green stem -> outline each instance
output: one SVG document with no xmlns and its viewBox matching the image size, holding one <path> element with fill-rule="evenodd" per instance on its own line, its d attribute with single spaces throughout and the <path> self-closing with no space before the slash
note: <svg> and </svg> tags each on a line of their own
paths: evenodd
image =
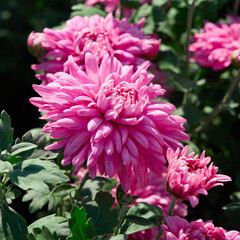
<svg viewBox="0 0 240 240">
<path fill-rule="evenodd" d="M 120 230 L 121 225 L 123 221 L 123 217 L 125 210 L 127 206 L 127 205 L 124 204 L 124 206 L 123 204 L 119 214 L 118 220 L 118 224 L 114 231 L 114 236 L 118 235 Z"/>
<path fill-rule="evenodd" d="M 235 0 L 233 12 L 233 14 L 236 18 L 238 14 L 238 12 L 240 0 Z"/>
<path fill-rule="evenodd" d="M 228 101 L 230 98 L 232 94 L 232 93 L 238 84 L 239 84 L 240 80 L 240 71 L 239 69 L 237 75 L 230 85 L 221 102 L 217 105 L 213 111 L 206 119 L 206 120 L 193 130 L 191 134 L 190 135 L 192 136 L 198 133 L 204 129 L 213 119 L 225 109 L 225 106 Z"/>
<path fill-rule="evenodd" d="M 89 173 L 88 170 L 78 186 L 75 193 L 74 199 L 78 199 L 78 197 L 80 194 L 82 190 L 84 185 L 89 178 Z"/>
<path fill-rule="evenodd" d="M 168 210 L 167 214 L 163 223 L 163 224 L 167 224 L 166 219 L 168 216 L 172 216 L 174 208 L 176 204 L 177 198 L 173 196 L 173 198 L 170 206 Z M 159 227 L 159 230 L 155 240 L 160 240 L 163 233 L 163 228 L 162 230 L 161 226 L 157 226 Z"/>
<path fill-rule="evenodd" d="M 195 7 L 195 4 L 197 0 L 193 0 L 192 4 L 189 6 L 188 17 L 187 15 L 186 31 L 187 35 L 186 46 L 186 79 L 189 79 L 189 49 L 191 33 L 192 23 L 193 19 L 193 15 Z M 186 105 L 189 93 L 190 93 L 191 89 L 188 89 L 187 92 L 184 93 L 182 104 L 185 105 Z"/>
</svg>

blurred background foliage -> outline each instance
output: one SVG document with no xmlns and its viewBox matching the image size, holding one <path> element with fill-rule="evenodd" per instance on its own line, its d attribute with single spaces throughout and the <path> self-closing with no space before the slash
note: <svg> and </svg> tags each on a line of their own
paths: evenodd
<svg viewBox="0 0 240 240">
<path fill-rule="evenodd" d="M 37 108 L 31 105 L 27 99 L 37 94 L 32 90 L 32 84 L 39 84 L 39 80 L 34 77 L 34 73 L 30 68 L 31 64 L 36 63 L 36 59 L 28 53 L 27 44 L 27 38 L 31 31 L 42 31 L 44 27 L 52 27 L 57 26 L 68 19 L 70 15 L 93 15 L 94 9 L 87 11 L 83 5 L 77 5 L 84 1 L 70 0 L 37 0 L 33 1 L 21 0 L 0 0 L 0 110 L 5 109 L 11 117 L 15 138 L 20 137 L 31 128 L 43 126 L 43 122 L 38 119 L 39 115 Z M 204 69 L 194 63 L 190 63 L 190 73 L 186 74 L 184 70 L 186 66 L 186 26 L 188 6 L 192 1 L 172 0 L 170 6 L 163 0 L 153 0 L 153 4 L 140 6 L 131 20 L 136 23 L 143 17 L 147 18 L 144 29 L 147 34 L 156 33 L 163 40 L 158 57 L 153 61 L 168 74 L 166 83 L 172 88 L 167 100 L 177 106 L 177 113 L 187 118 L 186 131 L 191 134 L 194 128 L 202 122 L 222 99 L 236 72 L 232 66 L 224 71 L 214 71 L 210 69 Z M 221 172 L 232 177 L 232 183 L 228 183 L 223 187 L 219 187 L 209 191 L 209 196 L 200 196 L 200 204 L 194 209 L 189 208 L 188 220 L 194 220 L 201 218 L 206 221 L 212 219 L 215 225 L 230 229 L 240 230 L 240 117 L 239 106 L 240 100 L 239 87 L 234 92 L 226 110 L 222 112 L 202 131 L 192 136 L 190 144 L 196 152 L 205 151 L 219 167 Z M 192 33 L 198 32 L 203 25 L 205 21 L 217 22 L 221 19 L 225 19 L 226 14 L 233 14 L 234 0 L 198 0 L 194 14 Z M 182 106 L 183 94 L 191 88 L 187 103 Z M 99 13 L 104 9 L 102 5 L 97 5 Z M 19 209 L 15 208 L 19 212 L 23 211 L 20 205 Z M 73 11 L 71 9 L 72 5 L 76 5 Z M 160 82 L 161 78 L 155 80 Z M 229 205 L 223 209 L 228 203 Z"/>
</svg>

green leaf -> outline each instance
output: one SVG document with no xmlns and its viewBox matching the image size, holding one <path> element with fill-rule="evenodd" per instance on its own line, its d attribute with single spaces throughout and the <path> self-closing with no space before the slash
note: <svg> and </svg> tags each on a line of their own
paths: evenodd
<svg viewBox="0 0 240 240">
<path fill-rule="evenodd" d="M 0 153 L 4 150 L 8 150 L 11 145 L 13 141 L 13 129 L 11 127 L 11 120 L 8 114 L 4 110 L 1 112 L 0 127 Z"/>
<path fill-rule="evenodd" d="M 87 221 L 87 215 L 85 210 L 82 206 L 81 208 L 75 207 L 72 212 L 71 217 L 69 220 L 69 225 L 72 235 L 73 236 L 68 237 L 67 240 L 91 240 L 93 235 L 93 223 L 92 219 L 88 219 Z"/>
<path fill-rule="evenodd" d="M 139 7 L 140 5 L 140 0 L 120 0 L 120 4 L 122 7 L 131 9 L 133 8 L 135 9 Z"/>
<path fill-rule="evenodd" d="M 93 7 L 88 7 L 83 4 L 76 4 L 78 5 L 73 5 L 72 7 L 72 11 L 73 11 L 70 16 L 70 17 L 79 16 L 87 16 L 89 17 L 94 15 L 97 14 L 104 17 L 107 15 L 105 12 L 97 8 Z"/>
<path fill-rule="evenodd" d="M 125 234 L 120 234 L 116 236 L 112 236 L 105 239 L 107 240 L 125 240 L 129 237 Z"/>
<path fill-rule="evenodd" d="M 46 204 L 48 204 L 48 211 L 53 212 L 51 211 L 55 211 L 58 206 L 59 206 L 61 202 L 61 198 L 59 197 L 57 197 L 51 194 L 51 192 L 40 192 L 36 190 L 31 189 L 27 191 L 27 192 L 23 197 L 22 201 L 24 202 L 32 200 L 29 206 L 30 213 L 33 213 L 40 209 Z"/>
<path fill-rule="evenodd" d="M 18 143 L 12 147 L 10 151 L 10 155 L 8 160 L 13 164 L 20 161 L 21 159 L 25 159 L 28 154 L 28 152 L 37 147 L 37 145 L 31 143 L 25 142 L 20 142 L 22 143 Z"/>
<path fill-rule="evenodd" d="M 131 234 L 140 231 L 148 229 L 156 226 L 161 224 L 162 220 L 162 209 L 155 205 L 151 205 L 146 203 L 141 202 L 143 203 L 138 203 L 132 206 L 128 211 L 126 216 L 124 216 L 126 219 L 121 227 L 120 232 L 121 233 Z"/>
<path fill-rule="evenodd" d="M 98 191 L 99 192 L 101 190 L 104 192 L 108 192 L 113 188 L 116 186 L 117 182 L 115 179 L 111 179 L 102 177 L 96 177 L 93 179 L 88 179 L 84 185 L 84 187 L 81 192 L 80 195 L 79 199 L 82 199 L 86 197 L 87 196 L 91 198 L 92 199 L 94 199 Z"/>
<path fill-rule="evenodd" d="M 152 3 L 152 5 L 156 6 L 161 7 L 166 4 L 169 0 L 153 0 Z"/>
<path fill-rule="evenodd" d="M 11 163 L 5 161 L 1 161 L 0 159 L 0 172 L 1 174 L 4 173 L 13 171 L 13 167 Z"/>
<path fill-rule="evenodd" d="M 56 232 L 58 236 L 67 236 L 71 233 L 70 232 L 66 218 L 57 216 L 54 214 L 47 216 L 39 219 L 31 224 L 28 228 L 29 233 L 33 233 L 35 228 L 43 228 L 44 226 L 48 228 L 51 233 L 52 233 Z"/>
<path fill-rule="evenodd" d="M 114 229 L 118 222 L 117 217 L 118 219 L 118 213 L 117 209 L 113 209 L 112 207 L 114 203 L 115 199 L 115 198 L 112 197 L 110 193 L 100 191 L 100 192 L 97 193 L 94 201 L 90 201 L 86 203 L 83 202 L 83 205 L 86 210 L 88 218 L 89 218 L 93 219 L 94 227 L 94 234 L 95 236 L 100 235 L 104 235 L 113 233 Z"/>
<path fill-rule="evenodd" d="M 10 172 L 10 180 L 11 182 L 19 187 L 24 190 L 32 189 L 46 193 L 49 192 L 49 188 L 47 184 L 54 184 L 54 185 L 59 183 L 66 182 L 69 180 L 67 176 L 62 172 L 56 164 L 52 162 L 47 160 L 33 159 L 27 159 L 14 165 L 13 171 Z"/>
<path fill-rule="evenodd" d="M 225 212 L 225 213 L 228 217 L 232 226 L 236 229 L 240 230 L 239 228 L 240 216 L 240 202 L 233 202 L 235 203 L 231 203 L 223 207 L 223 209 Z"/>
<path fill-rule="evenodd" d="M 21 192 L 20 191 L 16 189 L 12 189 L 13 185 L 11 184 L 9 185 L 5 188 L 5 197 L 8 204 L 11 204 L 12 202 L 12 200 L 16 199 L 19 195 L 20 197 Z"/>
<path fill-rule="evenodd" d="M 25 219 L 19 214 L 5 203 L 2 203 L 0 215 L 0 239 L 3 240 L 22 240 L 24 235 L 27 234 L 27 228 Z"/>
<path fill-rule="evenodd" d="M 44 146 L 45 147 L 47 143 L 47 138 L 49 143 L 50 139 L 50 138 L 46 136 L 47 135 L 40 132 L 33 133 L 35 132 L 31 130 L 30 131 L 23 135 L 22 140 L 24 142 L 29 142 L 34 144 L 37 145 L 37 149 L 36 147 L 29 155 L 28 153 L 27 159 L 32 158 L 51 159 L 55 159 L 58 155 L 58 151 L 54 151 L 44 150 Z"/>
<path fill-rule="evenodd" d="M 47 227 L 43 226 L 43 228 L 42 229 L 38 228 L 34 228 L 32 231 L 32 234 L 29 235 L 31 236 L 26 239 L 28 240 L 57 240 L 59 239 L 55 231 L 53 234 Z"/>
</svg>

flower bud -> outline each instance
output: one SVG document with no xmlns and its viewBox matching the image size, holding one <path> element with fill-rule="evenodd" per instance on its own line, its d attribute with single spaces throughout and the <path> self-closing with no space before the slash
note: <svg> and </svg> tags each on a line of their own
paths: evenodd
<svg viewBox="0 0 240 240">
<path fill-rule="evenodd" d="M 236 49 L 238 50 L 234 50 L 231 55 L 231 60 L 233 64 L 236 68 L 240 68 L 240 49 Z"/>
<path fill-rule="evenodd" d="M 43 61 L 43 58 L 47 51 L 42 45 L 42 41 L 46 39 L 45 38 L 44 33 L 39 33 L 31 32 L 31 33 L 28 38 L 27 43 L 29 52 L 35 57 L 37 57 L 39 62 Z"/>
</svg>

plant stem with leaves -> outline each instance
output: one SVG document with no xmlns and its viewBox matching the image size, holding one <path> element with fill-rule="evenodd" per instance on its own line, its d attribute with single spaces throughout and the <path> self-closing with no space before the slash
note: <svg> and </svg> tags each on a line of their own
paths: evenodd
<svg viewBox="0 0 240 240">
<path fill-rule="evenodd" d="M 224 96 L 222 100 L 215 108 L 211 114 L 207 117 L 203 123 L 202 123 L 192 131 L 191 136 L 192 136 L 198 133 L 204 129 L 210 122 L 224 110 L 226 106 L 226 104 L 229 100 L 232 94 L 232 93 L 238 84 L 239 84 L 240 80 L 240 71 L 239 69 L 237 75 L 230 85 Z"/>
<path fill-rule="evenodd" d="M 74 198 L 77 199 L 78 199 L 79 196 L 84 186 L 84 185 L 89 178 L 89 172 L 87 171 L 80 183 L 76 189 L 75 195 Z"/>
<path fill-rule="evenodd" d="M 166 224 L 166 219 L 168 216 L 172 216 L 174 208 L 176 204 L 177 198 L 173 196 L 173 198 L 170 206 L 168 210 L 167 214 L 163 223 L 164 224 Z M 155 240 L 160 240 L 163 233 L 163 228 L 162 230 L 161 226 L 159 226 L 159 230 Z"/>
<path fill-rule="evenodd" d="M 187 18 L 186 31 L 187 35 L 186 44 L 186 79 L 189 79 L 189 49 L 191 33 L 192 23 L 193 19 L 193 15 L 195 7 L 195 4 L 197 0 L 193 0 L 192 4 L 190 5 L 189 6 L 188 14 Z M 190 89 L 188 89 L 187 92 L 184 93 L 183 100 L 183 104 L 184 106 L 187 102 L 188 96 Z"/>
</svg>

